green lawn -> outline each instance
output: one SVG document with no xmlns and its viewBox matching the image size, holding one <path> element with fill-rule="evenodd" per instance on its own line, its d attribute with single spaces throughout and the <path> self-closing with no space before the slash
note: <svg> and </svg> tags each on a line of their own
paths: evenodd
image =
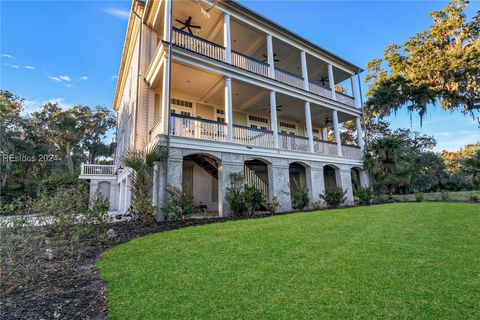
<svg viewBox="0 0 480 320">
<path fill-rule="evenodd" d="M 194 227 L 147 236 L 106 251 L 98 264 L 102 278 L 108 281 L 110 315 L 112 319 L 318 319 L 329 318 L 346 319 L 355 318 L 478 319 L 480 312 L 480 206 L 475 204 L 455 203 L 401 203 L 374 206 L 293 214 L 262 219 L 240 221 Z"/>
<path fill-rule="evenodd" d="M 448 201 L 467 201 L 469 200 L 469 196 L 473 193 L 475 194 L 479 194 L 479 191 L 460 191 L 456 192 L 448 192 Z M 415 194 L 409 194 L 403 195 L 399 194 L 401 195 L 394 195 L 394 198 L 401 201 L 416 201 Z M 424 193 L 425 200 L 428 201 L 437 201 L 441 199 L 440 193 L 439 192 L 437 193 Z"/>
</svg>

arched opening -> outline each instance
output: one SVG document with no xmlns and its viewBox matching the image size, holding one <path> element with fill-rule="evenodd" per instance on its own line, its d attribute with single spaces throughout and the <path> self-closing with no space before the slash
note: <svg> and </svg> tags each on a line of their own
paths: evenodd
<svg viewBox="0 0 480 320">
<path fill-rule="evenodd" d="M 330 165 L 325 165 L 324 168 L 323 172 L 324 176 L 325 190 L 330 190 L 338 187 L 338 183 L 337 179 L 336 168 Z"/>
<path fill-rule="evenodd" d="M 182 173 L 182 190 L 188 195 L 193 198 L 194 204 L 201 210 L 205 210 L 210 213 L 215 213 L 219 212 L 219 190 L 219 176 L 218 178 L 219 161 L 210 155 L 200 154 L 191 154 L 183 158 Z"/>
<path fill-rule="evenodd" d="M 309 204 L 307 202 L 303 207 L 303 205 L 299 208 L 298 199 L 301 195 L 306 193 L 308 196 L 308 188 L 307 179 L 306 168 L 302 163 L 294 162 L 289 165 L 289 176 L 290 194 L 292 206 L 294 209 L 302 209 Z"/>
<path fill-rule="evenodd" d="M 103 181 L 99 183 L 97 189 L 97 193 L 101 194 L 104 198 L 105 199 L 109 201 L 110 199 L 110 191 L 111 183 L 106 181 Z"/>
<path fill-rule="evenodd" d="M 352 168 L 351 169 L 351 177 L 352 187 L 354 195 L 355 195 L 357 191 L 361 186 L 360 174 L 360 170 L 358 168 L 354 167 Z"/>
<path fill-rule="evenodd" d="M 253 159 L 244 161 L 244 170 L 245 184 L 249 186 L 254 186 L 262 192 L 264 199 L 269 199 L 269 180 L 270 182 L 269 176 L 268 163 L 262 160 L 258 159 Z"/>
</svg>

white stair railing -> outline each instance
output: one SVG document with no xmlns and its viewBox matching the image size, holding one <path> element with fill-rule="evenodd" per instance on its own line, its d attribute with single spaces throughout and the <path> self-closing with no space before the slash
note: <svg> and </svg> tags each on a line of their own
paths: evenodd
<svg viewBox="0 0 480 320">
<path fill-rule="evenodd" d="M 263 197 L 267 199 L 268 197 L 268 184 L 261 179 L 255 172 L 255 171 L 251 169 L 246 166 L 244 166 L 244 170 L 245 182 L 246 185 L 252 187 L 252 186 L 258 189 L 262 192 Z"/>
</svg>

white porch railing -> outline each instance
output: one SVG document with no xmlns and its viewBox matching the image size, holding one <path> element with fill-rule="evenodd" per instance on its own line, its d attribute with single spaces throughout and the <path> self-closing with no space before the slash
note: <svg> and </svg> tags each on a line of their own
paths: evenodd
<svg viewBox="0 0 480 320">
<path fill-rule="evenodd" d="M 170 118 L 170 135 L 175 136 L 223 142 L 227 142 L 227 127 L 224 123 L 203 119 L 180 115 L 172 115 Z M 255 147 L 274 148 L 273 132 L 268 130 L 264 130 L 247 127 L 239 125 L 233 125 L 233 143 Z M 286 150 L 308 152 L 309 151 L 308 138 L 291 134 L 279 133 L 279 147 Z M 335 143 L 314 139 L 314 152 L 327 155 L 337 155 L 337 147 Z M 342 152 L 344 157 L 358 159 L 362 159 L 362 152 L 358 146 L 342 145 Z M 95 172 L 103 172 L 98 170 Z"/>
<path fill-rule="evenodd" d="M 308 150 L 308 138 L 295 135 L 291 134 L 279 133 L 280 144 L 283 149 L 295 151 L 302 151 L 307 152 Z"/>
<path fill-rule="evenodd" d="M 331 99 L 332 97 L 332 93 L 330 89 L 318 84 L 313 82 L 309 82 L 309 88 L 310 92 L 311 92 L 318 95 L 326 97 Z"/>
<path fill-rule="evenodd" d="M 225 142 L 227 141 L 226 126 L 224 123 L 217 122 L 209 120 L 196 118 L 185 116 L 178 115 L 170 116 L 170 135 L 185 137 L 201 139 Z"/>
<path fill-rule="evenodd" d="M 355 105 L 355 100 L 354 98 L 350 96 L 337 91 L 336 94 L 336 100 L 340 102 L 348 105 L 354 107 Z"/>
<path fill-rule="evenodd" d="M 280 82 L 296 87 L 302 89 L 304 88 L 304 82 L 303 78 L 283 70 L 276 68 L 275 69 L 275 79 Z"/>
<path fill-rule="evenodd" d="M 253 186 L 260 190 L 265 198 L 269 197 L 268 196 L 268 184 L 261 179 L 255 172 L 255 171 L 249 168 L 245 165 L 244 168 L 245 184 L 248 186 Z"/>
<path fill-rule="evenodd" d="M 342 145 L 342 154 L 344 157 L 356 159 L 361 159 L 363 155 L 361 148 L 356 146 L 346 145 Z"/>
<path fill-rule="evenodd" d="M 337 155 L 337 153 L 336 144 L 331 142 L 320 140 L 314 139 L 314 152 L 323 154 L 328 155 Z"/>
<path fill-rule="evenodd" d="M 263 62 L 237 52 L 232 51 L 231 64 L 235 66 L 243 69 L 263 76 L 268 77 L 269 64 Z"/>
<path fill-rule="evenodd" d="M 83 164 L 82 162 L 81 167 L 81 175 L 87 176 L 88 175 L 96 175 L 94 176 L 103 175 L 114 175 L 116 174 L 117 166 L 113 165 L 88 164 Z"/>
<path fill-rule="evenodd" d="M 250 146 L 261 147 L 273 148 L 274 146 L 273 135 L 272 131 L 263 130 L 236 125 L 233 125 L 233 142 L 236 143 Z"/>
<path fill-rule="evenodd" d="M 178 29 L 174 28 L 172 34 L 172 43 L 177 46 L 214 59 L 224 62 L 226 61 L 226 51 L 224 47 L 217 44 L 201 38 Z"/>
</svg>

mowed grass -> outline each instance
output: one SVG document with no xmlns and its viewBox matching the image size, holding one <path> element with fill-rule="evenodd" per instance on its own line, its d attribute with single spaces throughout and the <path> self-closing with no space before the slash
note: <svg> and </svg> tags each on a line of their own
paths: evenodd
<svg viewBox="0 0 480 320">
<path fill-rule="evenodd" d="M 343 319 L 357 318 L 480 319 L 480 206 L 475 204 L 455 203 L 400 203 L 374 206 L 293 214 L 262 219 L 238 221 L 189 228 L 146 236 L 106 251 L 98 264 L 102 278 L 108 281 L 109 314 L 112 319 Z"/>
</svg>

